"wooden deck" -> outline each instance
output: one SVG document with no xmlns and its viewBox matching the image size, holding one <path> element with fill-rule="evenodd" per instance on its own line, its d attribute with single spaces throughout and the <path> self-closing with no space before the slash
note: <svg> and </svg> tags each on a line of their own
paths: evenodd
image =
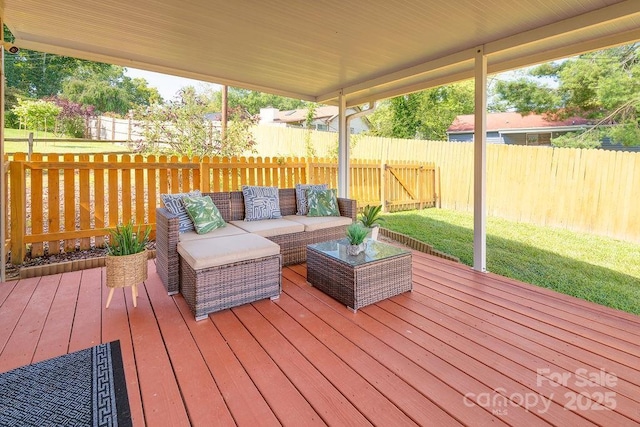
<svg viewBox="0 0 640 427">
<path fill-rule="evenodd" d="M 283 294 L 277 302 L 267 300 L 211 315 L 207 320 L 195 322 L 182 296 L 167 296 L 150 260 L 150 278 L 140 289 L 137 309 L 132 306 L 129 289 L 117 291 L 109 309 L 104 309 L 107 293 L 101 268 L 0 284 L 0 372 L 112 340 L 121 341 L 134 426 L 231 425 L 254 426 L 361 425 L 544 425 L 571 426 L 586 425 L 619 426 L 640 424 L 640 318 L 495 275 L 476 273 L 465 266 L 414 252 L 413 263 L 414 291 L 359 310 L 356 314 L 305 283 L 305 265 L 283 269 Z"/>
</svg>

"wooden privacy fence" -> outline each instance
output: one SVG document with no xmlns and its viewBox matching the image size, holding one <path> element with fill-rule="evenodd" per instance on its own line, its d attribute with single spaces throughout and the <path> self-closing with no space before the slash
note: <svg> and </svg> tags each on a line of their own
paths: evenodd
<svg viewBox="0 0 640 427">
<path fill-rule="evenodd" d="M 155 210 L 160 204 L 160 194 L 185 192 L 197 189 L 206 192 L 239 190 L 242 185 L 262 185 L 292 188 L 297 183 L 328 183 L 331 188 L 337 188 L 337 165 L 335 160 L 314 158 L 190 158 L 184 157 L 115 155 L 33 154 L 30 161 L 24 153 L 17 153 L 9 164 L 10 243 L 12 263 L 20 263 L 25 258 L 27 245 L 31 245 L 31 257 L 42 256 L 47 248 L 49 254 L 104 245 L 105 237 L 116 225 L 132 220 L 137 224 L 155 226 Z M 367 204 L 383 204 L 386 210 L 414 209 L 436 205 L 434 165 L 423 163 L 392 162 L 385 164 L 369 161 L 353 161 L 350 168 L 351 197 L 357 199 L 361 207 Z"/>
</svg>

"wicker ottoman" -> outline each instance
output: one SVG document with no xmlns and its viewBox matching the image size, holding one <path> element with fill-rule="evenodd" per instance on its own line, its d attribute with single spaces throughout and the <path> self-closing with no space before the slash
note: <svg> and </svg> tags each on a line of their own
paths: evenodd
<svg viewBox="0 0 640 427">
<path fill-rule="evenodd" d="M 180 255 L 180 290 L 197 320 L 205 319 L 210 313 L 267 298 L 275 299 L 279 297 L 281 290 L 281 258 L 279 246 L 267 239 L 253 234 L 241 234 L 241 235 L 191 241 L 179 243 L 177 250 Z"/>
</svg>

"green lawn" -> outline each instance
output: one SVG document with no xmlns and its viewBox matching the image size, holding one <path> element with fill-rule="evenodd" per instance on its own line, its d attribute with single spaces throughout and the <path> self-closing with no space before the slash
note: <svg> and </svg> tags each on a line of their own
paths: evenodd
<svg viewBox="0 0 640 427">
<path fill-rule="evenodd" d="M 41 132 L 34 132 L 34 138 L 36 142 L 34 142 L 33 151 L 40 153 L 93 153 L 130 152 L 129 148 L 121 144 L 117 144 L 109 142 L 85 142 L 75 141 L 69 138 L 60 138 L 50 132 Z M 5 141 L 4 153 L 28 152 L 28 143 L 25 141 Z M 27 138 L 30 131 L 5 128 L 5 138 Z M 37 142 L 38 138 L 59 138 L 54 142 Z"/>
<path fill-rule="evenodd" d="M 614 308 L 640 315 L 640 245 L 609 238 L 564 230 L 508 221 L 495 218 L 487 218 L 487 269 L 494 273 L 551 289 Z M 427 209 L 420 211 L 401 212 L 384 215 L 385 220 L 384 227 L 403 233 L 430 244 L 436 249 L 460 258 L 461 262 L 471 266 L 473 262 L 473 218 L 471 214 L 439 209 Z"/>
</svg>

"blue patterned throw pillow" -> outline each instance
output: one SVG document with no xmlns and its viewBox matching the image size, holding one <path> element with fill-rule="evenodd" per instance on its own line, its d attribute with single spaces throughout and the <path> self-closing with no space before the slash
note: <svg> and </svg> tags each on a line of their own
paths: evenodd
<svg viewBox="0 0 640 427">
<path fill-rule="evenodd" d="M 245 221 L 253 221 L 267 219 L 274 219 L 282 217 L 280 210 L 278 188 L 276 187 L 244 186 L 242 188 L 245 206 Z"/>
<path fill-rule="evenodd" d="M 165 194 L 161 194 L 161 198 L 166 209 L 179 217 L 179 232 L 181 233 L 194 230 L 194 225 L 185 208 L 182 198 L 186 196 L 201 196 L 200 190 L 195 190 L 188 193 Z"/>
<path fill-rule="evenodd" d="M 326 190 L 307 190 L 307 195 L 309 210 L 307 215 L 311 217 L 316 216 L 340 216 L 339 207 L 338 207 L 336 191 L 335 189 L 330 189 Z"/>
<path fill-rule="evenodd" d="M 194 197 L 185 196 L 182 200 L 189 216 L 192 220 L 196 231 L 199 234 L 205 234 L 215 229 L 221 228 L 227 226 L 219 211 L 213 202 L 210 196 Z"/>
<path fill-rule="evenodd" d="M 308 203 L 306 194 L 307 190 L 324 190 L 328 189 L 328 184 L 320 184 L 316 185 L 310 184 L 296 184 L 295 190 L 296 196 L 296 204 L 297 210 L 296 215 L 307 215 L 308 211 Z"/>
</svg>

